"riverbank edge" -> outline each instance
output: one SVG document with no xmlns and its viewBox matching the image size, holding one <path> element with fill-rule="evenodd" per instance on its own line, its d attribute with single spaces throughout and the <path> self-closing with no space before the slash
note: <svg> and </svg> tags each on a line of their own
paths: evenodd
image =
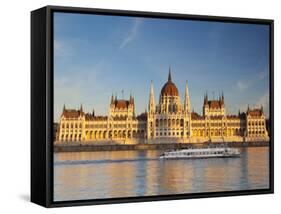
<svg viewBox="0 0 281 214">
<path fill-rule="evenodd" d="M 75 152 L 96 151 L 113 151 L 136 150 L 161 150 L 184 149 L 191 148 L 214 147 L 220 146 L 235 147 L 265 147 L 270 145 L 270 142 L 226 142 L 224 143 L 162 143 L 140 144 L 85 144 L 87 143 L 82 144 L 76 143 L 58 144 L 54 144 L 54 152 L 58 153 L 59 152 Z"/>
</svg>

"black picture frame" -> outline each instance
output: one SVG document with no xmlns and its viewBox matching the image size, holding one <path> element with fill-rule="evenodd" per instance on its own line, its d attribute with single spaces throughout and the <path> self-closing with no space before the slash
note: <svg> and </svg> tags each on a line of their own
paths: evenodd
<svg viewBox="0 0 281 214">
<path fill-rule="evenodd" d="M 151 12 L 99 9 L 55 6 L 47 6 L 31 12 L 31 201 L 45 207 L 54 207 L 119 203 L 184 199 L 195 198 L 218 197 L 246 195 L 274 193 L 274 21 L 267 19 L 257 19 L 230 17 L 225 17 L 181 14 Z M 121 198 L 84 200 L 56 202 L 53 201 L 53 122 L 53 88 L 54 84 L 53 77 L 53 12 L 96 14 L 122 16 L 155 17 L 160 18 L 198 20 L 222 22 L 258 24 L 267 25 L 270 27 L 270 94 L 270 150 L 269 188 L 267 189 L 218 192 L 184 194 L 171 195 L 151 196 Z"/>
</svg>

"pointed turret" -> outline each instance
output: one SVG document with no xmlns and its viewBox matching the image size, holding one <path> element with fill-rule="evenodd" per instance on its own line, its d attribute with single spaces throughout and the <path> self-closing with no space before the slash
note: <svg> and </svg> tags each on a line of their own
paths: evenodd
<svg viewBox="0 0 281 214">
<path fill-rule="evenodd" d="M 184 103 L 184 109 L 185 113 L 191 112 L 190 111 L 190 101 L 188 89 L 188 84 L 186 80 L 185 98 Z"/>
<path fill-rule="evenodd" d="M 131 96 L 131 92 L 130 94 L 129 103 L 132 104 L 134 104 L 134 100 L 132 94 Z"/>
<path fill-rule="evenodd" d="M 82 104 L 80 105 L 79 114 L 82 115 L 83 115 L 83 108 Z"/>
<path fill-rule="evenodd" d="M 112 93 L 111 100 L 111 104 L 114 104 L 114 97 Z"/>
<path fill-rule="evenodd" d="M 150 89 L 149 102 L 148 108 L 149 112 L 149 114 L 154 114 L 155 108 L 154 95 L 153 82 L 151 81 Z"/>
<path fill-rule="evenodd" d="M 224 95 L 222 91 L 221 102 L 221 104 L 224 105 Z"/>
<path fill-rule="evenodd" d="M 92 115 L 94 118 L 95 115 L 95 111 L 93 107 Z"/>
<path fill-rule="evenodd" d="M 261 107 L 261 112 L 264 113 L 263 106 L 262 104 Z"/>
<path fill-rule="evenodd" d="M 207 91 L 204 97 L 204 105 L 207 105 L 208 103 L 208 98 Z"/>
<path fill-rule="evenodd" d="M 64 103 L 63 108 L 63 112 L 65 112 L 66 108 Z"/>
</svg>

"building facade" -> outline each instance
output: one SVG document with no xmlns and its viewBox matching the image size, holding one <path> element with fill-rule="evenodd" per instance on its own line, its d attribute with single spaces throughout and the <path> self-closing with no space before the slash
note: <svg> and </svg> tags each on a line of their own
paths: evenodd
<svg viewBox="0 0 281 214">
<path fill-rule="evenodd" d="M 83 142 L 108 141 L 130 143 L 147 142 L 161 142 L 165 140 L 176 142 L 196 143 L 197 142 L 232 142 L 255 141 L 269 141 L 266 125 L 266 118 L 263 111 L 263 107 L 252 109 L 248 108 L 246 112 L 240 112 L 236 115 L 230 115 L 226 114 L 225 102 L 223 93 L 217 100 L 209 100 L 208 95 L 205 93 L 203 104 L 203 114 L 201 115 L 191 110 L 188 86 L 187 81 L 186 83 L 184 100 L 182 105 L 177 86 L 173 83 L 170 70 L 169 71 L 168 80 L 162 88 L 157 105 L 155 101 L 153 83 L 151 82 L 148 106 L 148 111 L 136 116 L 135 113 L 135 104 L 134 97 L 130 95 L 128 100 L 122 99 L 118 99 L 112 95 L 107 116 L 96 116 L 94 111 L 91 113 L 85 113 L 81 104 L 80 110 L 68 109 L 64 107 L 60 119 L 57 137 L 57 142 Z"/>
</svg>

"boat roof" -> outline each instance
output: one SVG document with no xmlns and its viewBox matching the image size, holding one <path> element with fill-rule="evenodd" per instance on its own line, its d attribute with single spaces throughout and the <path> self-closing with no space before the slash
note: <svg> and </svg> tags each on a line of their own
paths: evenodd
<svg viewBox="0 0 281 214">
<path fill-rule="evenodd" d="M 178 150 L 166 151 L 169 152 L 192 152 L 190 151 L 195 152 L 202 152 L 213 151 L 211 152 L 216 151 L 223 151 L 227 149 L 227 150 L 231 149 L 235 149 L 236 151 L 236 148 L 222 147 L 217 147 L 215 148 L 194 148 L 186 149 Z"/>
</svg>

